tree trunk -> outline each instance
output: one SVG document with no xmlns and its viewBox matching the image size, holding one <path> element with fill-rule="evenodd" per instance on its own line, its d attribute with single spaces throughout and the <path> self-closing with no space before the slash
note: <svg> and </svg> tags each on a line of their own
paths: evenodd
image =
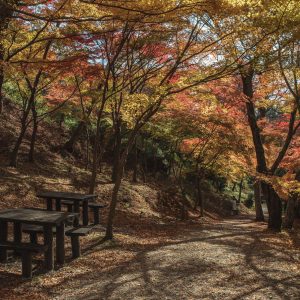
<svg viewBox="0 0 300 300">
<path fill-rule="evenodd" d="M 118 168 L 116 171 L 116 175 L 114 185 L 111 202 L 110 205 L 108 219 L 107 225 L 105 238 L 106 240 L 110 240 L 113 239 L 113 222 L 114 220 L 116 207 L 118 199 L 118 195 L 122 180 L 123 172 L 124 169 L 121 163 L 119 161 Z"/>
<path fill-rule="evenodd" d="M 137 179 L 138 167 L 138 154 L 137 147 L 137 143 L 135 140 L 134 149 L 134 160 L 133 173 L 133 177 L 132 179 L 134 183 L 137 183 Z"/>
<path fill-rule="evenodd" d="M 21 145 L 27 128 L 26 123 L 23 123 L 21 129 L 21 130 L 18 137 L 14 147 L 11 153 L 9 166 L 13 167 L 17 167 L 17 159 L 19 150 Z"/>
<path fill-rule="evenodd" d="M 240 182 L 239 187 L 239 194 L 237 203 L 240 203 L 241 201 L 241 197 L 243 186 L 243 178 Z"/>
<path fill-rule="evenodd" d="M 204 201 L 201 188 L 201 179 L 199 175 L 198 175 L 196 179 L 197 193 L 197 203 L 195 207 L 196 208 L 198 204 L 200 207 L 200 217 L 204 217 Z"/>
<path fill-rule="evenodd" d="M 254 105 L 252 101 L 253 97 L 253 79 L 254 73 L 251 69 L 247 74 L 242 74 L 243 89 L 243 93 L 248 97 L 248 101 L 246 103 L 246 107 L 249 125 L 251 130 L 253 142 L 255 148 L 257 164 L 257 171 L 264 174 L 267 170 L 267 165 L 265 157 L 265 152 L 264 150 L 259 128 L 257 122 Z"/>
<path fill-rule="evenodd" d="M 99 156 L 100 140 L 100 127 L 102 116 L 103 111 L 104 107 L 104 103 L 103 101 L 101 107 L 99 110 L 97 114 L 97 123 L 96 128 L 95 141 L 93 151 L 93 156 L 92 167 L 90 184 L 89 189 L 89 193 L 92 194 L 93 194 L 95 189 L 96 183 L 97 173 L 99 164 L 99 160 L 100 154 Z"/>
<path fill-rule="evenodd" d="M 232 191 L 235 191 L 236 183 L 235 181 L 233 184 Z"/>
<path fill-rule="evenodd" d="M 33 123 L 32 136 L 31 134 L 30 148 L 28 158 L 29 162 L 34 162 L 35 145 L 37 136 L 38 126 L 37 113 L 35 109 L 35 105 L 32 105 L 32 111 Z"/>
<path fill-rule="evenodd" d="M 248 101 L 246 102 L 246 106 L 248 121 L 251 131 L 256 154 L 257 166 L 256 168 L 258 172 L 263 174 L 267 174 L 268 172 L 267 164 L 259 127 L 258 127 L 256 114 L 255 113 L 255 108 L 253 102 L 253 82 L 254 72 L 251 68 L 248 70 L 243 70 L 246 72 L 242 74 L 243 90 L 244 94 L 248 97 Z M 282 219 L 282 204 L 280 198 L 271 185 L 265 182 L 261 182 L 262 192 L 267 203 L 269 215 L 268 224 L 268 228 L 277 231 L 281 231 Z"/>
<path fill-rule="evenodd" d="M 121 151 L 121 136 L 120 129 L 118 125 L 116 125 L 117 127 L 115 131 L 115 141 L 113 155 L 113 163 L 112 178 L 112 182 L 116 182 L 118 173 L 119 171 L 119 167 Z"/>
<path fill-rule="evenodd" d="M 10 21 L 13 14 L 13 10 L 11 10 L 7 9 L 7 3 L 0 1 L 0 114 L 4 113 L 3 112 L 3 89 L 2 91 L 4 80 L 4 64 L 3 66 L 4 61 L 5 51 L 4 46 L 2 43 L 2 32 L 8 28 L 9 22 Z M 19 1 L 13 1 L 16 3 Z"/>
<path fill-rule="evenodd" d="M 3 93 L 2 89 L 4 81 L 4 70 L 2 65 L 1 64 L 2 59 L 3 61 L 3 57 L 1 57 L 1 48 L 0 51 L 0 114 L 4 113 L 3 112 Z"/>
<path fill-rule="evenodd" d="M 59 123 L 59 127 L 61 130 L 64 123 L 65 119 L 65 114 L 63 113 L 60 114 Z"/>
<path fill-rule="evenodd" d="M 85 167 L 87 171 L 88 167 L 89 169 L 90 157 L 89 153 L 90 155 L 89 148 L 90 142 L 89 131 L 87 127 L 86 128 L 86 167 Z"/>
<path fill-rule="evenodd" d="M 270 184 L 265 182 L 261 182 L 262 191 L 267 203 L 269 216 L 268 221 L 268 228 L 272 230 L 280 232 L 281 231 L 282 219 L 282 202 L 280 198 L 276 192 Z"/>
<path fill-rule="evenodd" d="M 75 143 L 80 135 L 85 126 L 85 123 L 82 119 L 77 125 L 77 126 L 72 133 L 70 139 L 64 144 L 63 149 L 64 149 L 70 153 L 72 153 L 73 152 Z"/>
<path fill-rule="evenodd" d="M 259 222 L 264 221 L 264 216 L 261 203 L 261 191 L 260 182 L 258 181 L 256 182 L 255 183 L 253 187 L 254 189 L 254 196 L 255 206 L 256 214 L 256 218 L 255 220 Z"/>
<path fill-rule="evenodd" d="M 287 204 L 283 226 L 286 229 L 292 229 L 293 227 L 295 217 L 296 207 L 297 198 L 297 194 L 292 194 L 289 198 Z"/>
<path fill-rule="evenodd" d="M 134 143 L 139 129 L 135 128 L 131 134 L 125 148 L 122 152 L 120 156 L 118 164 L 117 163 L 118 168 L 116 171 L 116 177 L 112 195 L 112 199 L 110 204 L 108 220 L 107 223 L 106 234 L 104 238 L 106 240 L 110 239 L 109 240 L 113 238 L 113 225 L 116 207 L 118 199 L 118 194 L 121 184 L 124 172 L 124 166 L 125 166 L 128 155 L 128 154 L 132 149 Z"/>
</svg>

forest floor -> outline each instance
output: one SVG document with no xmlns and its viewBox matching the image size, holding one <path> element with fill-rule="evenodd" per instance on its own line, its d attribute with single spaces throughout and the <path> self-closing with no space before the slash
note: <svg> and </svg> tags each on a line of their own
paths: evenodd
<svg viewBox="0 0 300 300">
<path fill-rule="evenodd" d="M 154 222 L 147 219 L 139 220 L 133 219 L 130 225 L 116 228 L 115 242 L 99 242 L 103 233 L 96 232 L 85 238 L 83 245 L 83 256 L 50 273 L 36 275 L 32 281 L 27 281 L 20 278 L 19 262 L 12 261 L 5 267 L 0 269 L 0 298 L 4 300 L 15 299 L 130 299 L 295 299 L 300 299 L 300 255 L 298 231 L 278 233 L 273 233 L 266 230 L 266 224 L 254 222 L 247 216 L 222 220 L 205 219 L 203 222 L 173 223 Z"/>
</svg>

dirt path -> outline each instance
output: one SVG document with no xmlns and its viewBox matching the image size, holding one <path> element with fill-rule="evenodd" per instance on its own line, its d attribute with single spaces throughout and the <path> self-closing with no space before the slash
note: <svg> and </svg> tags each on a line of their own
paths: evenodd
<svg viewBox="0 0 300 300">
<path fill-rule="evenodd" d="M 39 276 L 32 282 L 21 282 L 11 289 L 15 295 L 13 299 L 22 299 L 26 295 L 32 299 L 36 296 L 39 298 L 63 300 L 68 299 L 181 299 L 300 299 L 300 250 L 293 247 L 291 238 L 286 233 L 278 234 L 268 233 L 265 229 L 265 225 L 258 225 L 247 219 L 236 219 L 209 224 L 180 227 L 171 229 L 167 226 L 162 228 L 152 228 L 150 233 L 157 232 L 159 237 L 153 240 L 146 232 L 133 237 L 130 230 L 124 231 L 117 234 L 121 244 L 106 246 L 100 245 L 87 250 L 84 256 L 78 260 L 70 263 L 65 267 L 51 274 Z M 94 241 L 86 241 L 87 245 Z"/>
</svg>

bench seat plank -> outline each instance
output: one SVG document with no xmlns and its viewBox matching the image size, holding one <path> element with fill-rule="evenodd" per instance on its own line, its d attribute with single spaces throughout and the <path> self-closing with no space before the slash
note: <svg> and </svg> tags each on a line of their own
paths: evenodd
<svg viewBox="0 0 300 300">
<path fill-rule="evenodd" d="M 91 232 L 91 229 L 92 231 L 93 227 L 77 227 L 79 228 L 75 228 L 68 230 L 67 230 L 65 234 L 68 236 L 84 236 Z"/>
<path fill-rule="evenodd" d="M 48 245 L 40 245 L 29 243 L 18 243 L 7 241 L 5 242 L 1 242 L 0 245 L 1 248 L 5 248 L 9 250 L 28 251 L 38 253 L 46 251 L 48 247 L 46 246 Z"/>
</svg>

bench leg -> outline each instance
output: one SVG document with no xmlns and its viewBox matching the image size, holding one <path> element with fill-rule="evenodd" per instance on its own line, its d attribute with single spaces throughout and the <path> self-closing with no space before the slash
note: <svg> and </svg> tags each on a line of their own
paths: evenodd
<svg viewBox="0 0 300 300">
<path fill-rule="evenodd" d="M 61 199 L 56 199 L 55 201 L 55 205 L 56 211 L 61 211 Z"/>
<path fill-rule="evenodd" d="M 67 206 L 67 211 L 69 212 L 73 212 L 73 204 L 69 203 L 71 204 L 66 204 Z"/>
<path fill-rule="evenodd" d="M 20 223 L 14 223 L 14 242 L 16 243 L 20 243 L 22 240 L 22 224 Z M 20 255 L 20 252 L 16 250 L 14 251 L 15 255 Z"/>
<path fill-rule="evenodd" d="M 75 201 L 73 202 L 74 212 L 76 213 L 80 213 L 80 209 L 79 202 Z M 79 226 L 79 218 L 76 218 L 74 222 L 74 225 L 75 227 Z"/>
<path fill-rule="evenodd" d="M 83 225 L 86 225 L 84 226 L 88 225 L 89 221 L 88 210 L 88 201 L 86 200 L 84 201 L 83 202 L 82 211 L 83 221 Z"/>
<path fill-rule="evenodd" d="M 47 198 L 47 209 L 48 211 L 52 211 L 53 207 L 52 206 L 52 199 L 51 198 Z"/>
<path fill-rule="evenodd" d="M 65 239 L 64 241 L 65 233 L 65 226 L 63 222 L 61 225 L 56 227 L 56 259 L 59 264 L 64 264 L 65 260 Z"/>
<path fill-rule="evenodd" d="M 7 222 L 2 221 L 1 223 L 0 221 L 0 242 L 4 242 L 7 241 L 8 233 L 8 226 Z M 0 261 L 2 262 L 6 262 L 7 260 L 7 250 L 3 248 L 1 248 L 0 251 Z"/>
<path fill-rule="evenodd" d="M 72 253 L 72 257 L 75 258 L 76 258 L 80 257 L 81 253 L 80 252 L 80 247 L 79 236 L 71 236 Z"/>
<path fill-rule="evenodd" d="M 27 278 L 32 278 L 32 253 L 29 251 L 23 251 L 22 254 L 22 277 Z"/>
<path fill-rule="evenodd" d="M 54 268 L 54 258 L 53 235 L 52 226 L 50 225 L 45 225 L 44 228 L 44 244 L 48 246 L 48 248 L 45 253 L 45 258 L 46 266 L 47 270 L 53 270 Z"/>
<path fill-rule="evenodd" d="M 37 238 L 37 233 L 35 232 L 31 232 L 30 235 L 30 242 L 33 244 L 37 244 L 38 239 Z"/>
<path fill-rule="evenodd" d="M 96 225 L 100 224 L 99 211 L 99 209 L 97 208 L 93 208 L 94 220 L 94 225 Z"/>
</svg>

